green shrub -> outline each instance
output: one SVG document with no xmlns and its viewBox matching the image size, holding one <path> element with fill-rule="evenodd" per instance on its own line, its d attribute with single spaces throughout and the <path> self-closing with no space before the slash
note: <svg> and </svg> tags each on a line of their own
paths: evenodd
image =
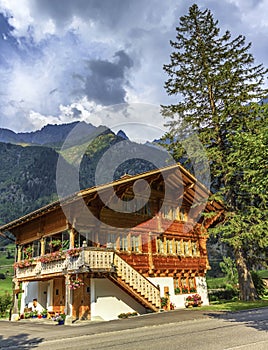
<svg viewBox="0 0 268 350">
<path fill-rule="evenodd" d="M 136 312 L 130 312 L 126 313 L 122 313 L 118 315 L 118 318 L 127 318 L 136 316 L 139 314 Z"/>
<path fill-rule="evenodd" d="M 10 294 L 6 293 L 4 295 L 0 296 L 0 317 L 6 317 L 6 313 L 10 308 L 12 304 L 12 298 Z"/>
<path fill-rule="evenodd" d="M 227 286 L 229 287 L 225 289 L 211 290 L 209 292 L 209 300 L 212 301 L 228 300 L 232 300 L 238 297 L 239 293 L 238 289 L 234 288 L 231 287 L 231 286 Z"/>
<path fill-rule="evenodd" d="M 258 297 L 261 297 L 266 294 L 266 287 L 265 283 L 260 275 L 255 271 L 251 271 L 250 274 L 251 272 L 252 279 L 257 293 Z"/>
</svg>

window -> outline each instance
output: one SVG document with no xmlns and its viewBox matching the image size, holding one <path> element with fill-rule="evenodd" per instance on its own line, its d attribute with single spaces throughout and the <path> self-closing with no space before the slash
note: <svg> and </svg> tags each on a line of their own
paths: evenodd
<svg viewBox="0 0 268 350">
<path fill-rule="evenodd" d="M 131 239 L 131 243 L 132 251 L 137 252 L 141 251 L 140 250 L 139 247 L 140 241 L 140 237 L 138 236 L 132 236 Z"/>
<path fill-rule="evenodd" d="M 180 279 L 180 285 L 182 294 L 183 293 L 187 293 L 189 292 L 189 288 L 187 280 L 187 278 L 183 277 Z"/>
<path fill-rule="evenodd" d="M 200 255 L 198 247 L 198 243 L 197 241 L 193 241 L 192 244 L 192 253 L 194 257 L 195 255 L 195 257 Z"/>
<path fill-rule="evenodd" d="M 127 251 L 128 249 L 128 242 L 127 235 L 122 234 L 120 238 L 120 250 Z"/>
<path fill-rule="evenodd" d="M 178 206 L 167 205 L 163 205 L 161 209 L 162 214 L 164 218 L 171 220 L 183 221 L 187 221 L 187 216 L 186 209 Z"/>
<path fill-rule="evenodd" d="M 164 246 L 164 241 L 163 243 L 162 239 L 157 239 L 157 251 L 158 253 L 163 254 L 165 253 Z"/>
<path fill-rule="evenodd" d="M 171 220 L 173 220 L 173 210 L 171 206 L 169 205 L 163 205 L 161 209 L 162 209 L 162 211 L 164 218 Z"/>
<path fill-rule="evenodd" d="M 175 278 L 174 279 L 174 288 L 175 294 L 180 294 L 180 293 L 184 294 L 191 293 L 196 293 L 196 290 L 195 277 L 190 277 L 183 276 Z"/>
<path fill-rule="evenodd" d="M 176 251 L 177 255 L 181 255 L 179 256 L 183 255 L 183 251 L 184 253 L 183 248 L 183 247 L 181 243 L 181 240 L 177 241 L 176 242 Z"/>
<path fill-rule="evenodd" d="M 190 292 L 196 292 L 195 278 L 194 277 L 190 277 L 189 276 L 188 281 Z"/>
<path fill-rule="evenodd" d="M 117 235 L 112 233 L 113 234 L 107 234 L 107 248 L 116 249 L 116 243 Z"/>
<path fill-rule="evenodd" d="M 167 252 L 168 254 L 172 254 L 174 253 L 173 250 L 173 241 L 174 240 L 170 239 L 166 241 L 167 247 Z"/>
<path fill-rule="evenodd" d="M 32 245 L 33 257 L 38 257 L 40 254 L 40 242 L 41 241 L 38 240 L 34 241 Z"/>
<path fill-rule="evenodd" d="M 184 241 L 183 244 L 184 248 L 184 252 L 186 256 L 189 256 L 190 255 L 189 246 L 189 242 L 188 241 Z"/>
<path fill-rule="evenodd" d="M 180 220 L 183 221 L 187 221 L 187 213 L 186 208 L 182 207 L 180 209 Z"/>
</svg>

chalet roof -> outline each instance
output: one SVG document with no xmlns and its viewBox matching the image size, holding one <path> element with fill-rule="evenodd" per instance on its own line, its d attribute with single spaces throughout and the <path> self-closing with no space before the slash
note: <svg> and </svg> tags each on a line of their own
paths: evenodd
<svg viewBox="0 0 268 350">
<path fill-rule="evenodd" d="M 82 198 L 87 200 L 88 203 L 92 197 L 92 200 L 97 193 L 102 192 L 111 188 L 112 187 L 115 189 L 120 186 L 127 187 L 131 185 L 136 181 L 140 179 L 150 180 L 150 181 L 162 174 L 168 175 L 167 181 L 169 182 L 169 185 L 175 187 L 179 185 L 183 185 L 185 189 L 184 196 L 185 200 L 192 204 L 194 198 L 198 197 L 199 199 L 206 198 L 212 193 L 188 171 L 180 164 L 177 163 L 172 165 L 131 176 L 132 175 L 127 174 L 115 181 L 86 189 L 75 193 L 64 198 L 51 203 L 15 220 L 8 223 L 0 227 L 0 235 L 7 231 L 19 226 L 60 208 L 64 205 L 68 205 L 74 203 Z M 215 201 L 206 202 L 205 212 L 217 211 L 222 211 L 223 207 L 221 203 Z"/>
</svg>

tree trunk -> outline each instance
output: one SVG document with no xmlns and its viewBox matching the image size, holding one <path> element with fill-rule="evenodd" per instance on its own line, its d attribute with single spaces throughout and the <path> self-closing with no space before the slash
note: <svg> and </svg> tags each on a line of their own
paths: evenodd
<svg viewBox="0 0 268 350">
<path fill-rule="evenodd" d="M 253 301 L 258 299 L 258 296 L 250 273 L 247 267 L 245 260 L 243 256 L 242 252 L 243 251 L 239 248 L 235 250 L 235 258 L 238 274 L 238 279 L 239 283 L 240 295 L 239 293 L 240 300 L 247 301 Z"/>
</svg>

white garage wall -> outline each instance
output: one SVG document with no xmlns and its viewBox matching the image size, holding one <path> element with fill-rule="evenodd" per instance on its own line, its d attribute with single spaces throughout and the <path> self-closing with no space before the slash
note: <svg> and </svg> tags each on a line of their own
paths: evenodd
<svg viewBox="0 0 268 350">
<path fill-rule="evenodd" d="M 146 313 L 146 309 L 132 298 L 126 293 L 108 279 L 104 278 L 105 279 L 92 279 L 91 286 L 91 320 L 107 320 L 117 319 L 120 313 L 134 312 L 138 312 L 138 314 L 142 314 Z"/>
</svg>

